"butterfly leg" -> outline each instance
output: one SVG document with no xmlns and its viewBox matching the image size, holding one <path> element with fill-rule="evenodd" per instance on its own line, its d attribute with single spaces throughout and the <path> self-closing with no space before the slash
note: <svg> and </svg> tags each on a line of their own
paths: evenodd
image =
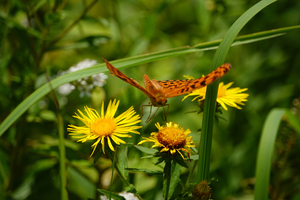
<svg viewBox="0 0 300 200">
<path fill-rule="evenodd" d="M 145 122 L 147 123 L 151 121 L 156 114 L 160 107 L 157 107 L 157 108 L 154 114 L 151 116 L 151 114 L 152 106 L 150 112 L 149 116 Z"/>
<path fill-rule="evenodd" d="M 162 115 L 162 120 L 166 122 L 167 122 L 167 117 L 169 109 L 169 104 L 165 104 L 167 105 L 163 106 L 164 115 L 164 119 L 163 117 Z M 168 106 L 167 111 L 165 111 L 165 106 Z"/>
<path fill-rule="evenodd" d="M 144 114 L 143 115 L 144 107 L 145 106 L 151 106 L 150 111 L 151 114 L 152 106 L 153 105 L 142 105 L 141 115 L 140 119 L 142 119 L 142 118 Z"/>
<path fill-rule="evenodd" d="M 150 106 L 150 112 L 148 117 L 145 122 L 147 123 L 154 117 L 152 116 L 151 118 L 152 109 L 152 105 L 142 105 L 142 111 L 141 118 L 139 119 L 143 119 L 142 118 L 144 114 L 143 115 L 144 107 L 149 106 Z M 157 112 L 156 110 L 155 114 Z"/>
</svg>

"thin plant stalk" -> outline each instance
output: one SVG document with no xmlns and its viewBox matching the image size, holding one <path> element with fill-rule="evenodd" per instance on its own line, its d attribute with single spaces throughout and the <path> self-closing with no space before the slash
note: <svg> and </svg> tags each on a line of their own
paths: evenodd
<svg viewBox="0 0 300 200">
<path fill-rule="evenodd" d="M 166 164 L 164 168 L 164 181 L 166 185 L 165 186 L 164 194 L 165 198 L 163 199 L 168 200 L 169 198 L 169 192 L 171 180 L 171 171 L 172 171 L 171 169 L 172 167 L 170 159 L 169 161 L 166 161 Z"/>
<path fill-rule="evenodd" d="M 167 183 L 166 187 L 165 200 L 168 200 L 169 190 L 170 188 L 171 176 L 168 176 L 167 179 L 166 185 Z"/>
<path fill-rule="evenodd" d="M 64 137 L 64 131 L 63 120 L 61 116 L 62 115 L 58 115 L 59 122 L 58 126 L 59 138 L 59 144 L 60 162 L 60 169 L 61 187 L 61 199 L 64 200 L 68 200 L 68 196 L 66 188 L 67 183 L 66 176 L 66 164 L 65 154 Z"/>
<path fill-rule="evenodd" d="M 50 79 L 49 75 L 46 69 L 47 68 L 44 68 L 44 72 L 46 76 L 48 83 L 49 88 L 51 88 L 51 94 L 52 94 L 55 105 L 57 118 L 58 118 L 58 124 L 59 144 L 59 157 L 60 165 L 59 163 L 60 168 L 60 172 L 61 190 L 61 199 L 64 200 L 68 200 L 68 194 L 66 188 L 67 184 L 66 171 L 66 155 L 65 150 L 64 131 L 63 119 L 62 117 L 59 108 L 59 103 L 58 101 L 51 82 Z"/>
</svg>

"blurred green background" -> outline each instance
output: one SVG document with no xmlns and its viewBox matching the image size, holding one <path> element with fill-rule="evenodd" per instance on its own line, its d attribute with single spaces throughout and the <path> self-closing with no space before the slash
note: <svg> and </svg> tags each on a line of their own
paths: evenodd
<svg viewBox="0 0 300 200">
<path fill-rule="evenodd" d="M 62 71 L 66 71 L 77 63 L 88 58 L 102 63 L 101 57 L 111 60 L 123 58 L 221 39 L 237 18 L 258 1 L 250 0 L 189 0 L 181 1 L 177 0 L 137 1 L 127 0 L 106 1 L 22 1 L 18 0 L 8 1 L 2 0 L 0 6 L 0 118 L 1 122 L 29 95 L 46 82 L 45 69 L 52 80 Z M 250 44 L 231 47 L 226 62 L 232 63 L 233 69 L 221 80 L 226 84 L 233 81 L 233 87 L 248 88 L 249 98 L 242 110 L 230 108 L 221 115 L 227 120 L 220 120 L 215 126 L 211 165 L 211 186 L 213 190 L 212 199 L 253 199 L 253 191 L 257 150 L 263 123 L 269 111 L 276 106 L 291 109 L 299 116 L 300 86 L 300 44 L 299 31 L 294 31 L 283 36 Z M 60 199 L 57 120 L 53 95 L 47 94 L 24 114 L 0 137 L 0 199 Z M 92 143 L 77 144 L 65 130 L 68 180 L 67 188 L 70 199 L 100 198 L 95 188 L 107 189 L 110 183 L 111 163 L 107 157 L 102 157 L 95 166 L 90 156 Z M 299 137 L 287 124 L 283 124 L 276 142 L 274 161 L 272 165 L 270 192 L 270 199 L 300 199 L 300 184 Z M 106 72 L 108 78 L 102 90 L 93 93 L 92 98 L 86 95 L 80 98 L 80 91 L 76 89 L 66 97 L 56 92 L 66 129 L 68 124 L 81 124 L 71 116 L 78 109 L 82 110 L 85 105 L 98 108 L 97 103 L 115 98 L 121 100 L 117 115 L 133 106 L 141 114 L 141 106 L 148 103 L 146 96 L 141 92 Z M 121 70 L 126 74 L 141 83 L 144 73 L 155 80 L 183 79 L 183 75 L 190 75 L 196 78 L 208 73 L 215 51 L 204 51 L 165 59 Z M 267 7 L 250 21 L 239 35 L 247 34 L 300 24 L 300 2 L 296 0 L 285 1 L 281 0 Z M 195 144 L 199 144 L 199 132 L 202 116 L 195 113 L 186 114 L 186 112 L 197 110 L 197 102 L 191 102 L 192 97 L 182 102 L 182 97 L 176 97 L 169 100 L 170 108 L 167 120 L 191 129 Z M 130 180 L 145 199 L 160 199 L 163 178 L 140 173 L 130 174 Z M 156 160 L 140 159 L 143 154 L 130 146 L 128 157 L 129 167 L 159 169 L 159 166 L 153 166 Z M 154 123 L 158 121 L 163 124 L 160 111 L 149 124 L 142 123 L 143 127 L 140 131 L 142 136 L 147 136 L 156 129 Z M 114 191 L 119 192 L 123 190 L 121 182 L 116 178 L 114 184 Z M 136 144 L 140 140 L 140 136 L 134 136 L 126 141 Z M 182 174 L 183 181 L 187 176 L 187 169 Z M 70 30 L 64 33 L 74 23 Z"/>
</svg>

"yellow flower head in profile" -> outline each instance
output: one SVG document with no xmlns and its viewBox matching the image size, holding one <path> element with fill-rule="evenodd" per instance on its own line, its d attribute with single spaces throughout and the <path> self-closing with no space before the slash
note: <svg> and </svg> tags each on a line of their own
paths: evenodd
<svg viewBox="0 0 300 200">
<path fill-rule="evenodd" d="M 217 101 L 226 111 L 228 110 L 226 106 L 226 104 L 229 106 L 234 107 L 238 109 L 243 109 L 237 105 L 246 105 L 242 102 L 246 101 L 249 94 L 245 93 L 241 93 L 247 90 L 249 88 L 244 88 L 242 89 L 238 87 L 227 89 L 234 83 L 232 82 L 231 82 L 225 85 L 224 84 L 222 81 L 219 85 L 217 97 Z M 198 89 L 187 95 L 183 98 L 183 100 L 187 98 L 189 96 L 197 96 L 192 100 L 193 102 L 196 98 L 200 101 L 205 99 L 206 95 L 206 90 L 207 86 L 202 88 Z"/>
<path fill-rule="evenodd" d="M 69 131 L 71 136 L 75 138 L 79 138 L 78 142 L 84 143 L 88 140 L 96 140 L 92 146 L 93 150 L 91 156 L 94 152 L 98 144 L 101 143 L 103 153 L 105 153 L 105 144 L 114 152 L 113 142 L 118 145 L 126 142 L 119 138 L 126 137 L 132 137 L 127 133 L 132 132 L 130 133 L 140 134 L 135 130 L 141 128 L 141 126 L 133 126 L 141 121 L 139 115 L 135 115 L 137 114 L 132 105 L 128 110 L 116 117 L 114 117 L 115 114 L 119 105 L 119 101 L 114 100 L 114 102 L 110 101 L 105 114 L 104 113 L 104 102 L 102 102 L 101 112 L 100 116 L 96 110 L 85 106 L 86 115 L 84 114 L 78 109 L 79 114 L 75 113 L 73 117 L 79 119 L 86 125 L 82 126 L 69 125 L 68 131 Z"/>
<path fill-rule="evenodd" d="M 153 142 L 154 144 L 151 148 L 157 147 L 161 148 L 160 152 L 165 152 L 169 151 L 172 155 L 173 154 L 177 152 L 181 155 L 182 158 L 184 158 L 181 152 L 182 151 L 189 153 L 190 149 L 190 147 L 194 147 L 196 146 L 192 144 L 192 136 L 187 136 L 192 132 L 188 129 L 186 130 L 185 131 L 183 127 L 179 127 L 179 125 L 172 122 L 167 122 L 165 126 L 161 126 L 158 122 L 154 125 L 158 128 L 158 132 L 153 132 L 149 138 L 142 138 L 145 139 L 138 143 L 138 145 L 139 145 L 146 142 Z"/>
</svg>

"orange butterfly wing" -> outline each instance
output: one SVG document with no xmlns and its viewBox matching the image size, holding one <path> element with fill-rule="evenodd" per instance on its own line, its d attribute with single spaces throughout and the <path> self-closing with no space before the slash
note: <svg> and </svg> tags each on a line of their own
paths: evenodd
<svg viewBox="0 0 300 200">
<path fill-rule="evenodd" d="M 107 68 L 111 71 L 111 74 L 117 77 L 135 87 L 139 89 L 146 95 L 150 98 L 152 105 L 157 106 L 163 106 L 167 103 L 167 98 L 178 96 L 190 93 L 194 90 L 204 87 L 212 83 L 217 80 L 223 76 L 231 69 L 231 65 L 228 63 L 224 64 L 209 74 L 203 77 L 196 79 L 174 80 L 157 81 L 153 79 L 152 80 L 146 75 L 144 75 L 144 80 L 145 88 L 140 85 L 133 79 L 128 77 L 116 68 L 110 64 L 107 60 L 103 58 L 106 63 Z"/>
<path fill-rule="evenodd" d="M 199 89 L 208 85 L 212 83 L 217 80 L 223 76 L 231 69 L 231 64 L 227 63 L 219 67 L 215 70 L 209 74 L 203 77 L 196 79 L 175 80 L 171 80 L 161 81 L 151 80 L 155 82 L 160 85 L 163 89 L 165 96 L 165 98 L 169 98 L 182 95 L 187 94 L 193 91 L 194 90 Z"/>
<path fill-rule="evenodd" d="M 151 102 L 156 101 L 154 96 L 143 87 L 142 86 L 138 84 L 138 82 L 131 78 L 130 78 L 124 74 L 112 65 L 105 59 L 103 57 L 103 59 L 105 62 L 107 67 L 111 72 L 111 74 L 117 77 L 126 82 L 142 91 L 144 94 L 150 98 Z"/>
</svg>

